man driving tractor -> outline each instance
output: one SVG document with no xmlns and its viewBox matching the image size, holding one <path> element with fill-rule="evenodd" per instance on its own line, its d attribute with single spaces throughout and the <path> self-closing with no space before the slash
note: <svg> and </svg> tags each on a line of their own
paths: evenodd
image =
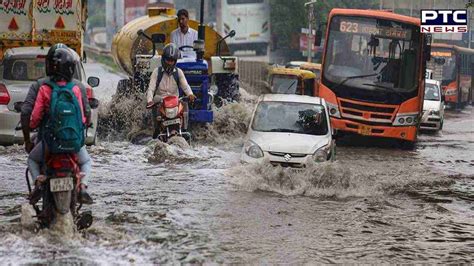
<svg viewBox="0 0 474 266">
<path fill-rule="evenodd" d="M 177 45 L 178 48 L 185 46 L 189 47 L 182 49 L 187 58 L 188 56 L 195 57 L 195 54 L 192 48 L 188 48 L 193 46 L 194 41 L 198 39 L 198 32 L 195 30 L 189 27 L 188 23 L 189 19 L 189 12 L 185 9 L 180 9 L 177 14 L 178 23 L 179 27 L 171 33 L 171 42 Z"/>
</svg>

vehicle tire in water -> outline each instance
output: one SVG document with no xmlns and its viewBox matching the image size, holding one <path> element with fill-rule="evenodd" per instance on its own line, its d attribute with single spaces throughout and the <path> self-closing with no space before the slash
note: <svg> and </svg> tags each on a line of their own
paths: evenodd
<svg viewBox="0 0 474 266">
<path fill-rule="evenodd" d="M 214 100 L 215 106 L 220 107 L 226 103 L 232 102 L 236 102 L 240 101 L 240 96 L 239 85 L 238 74 L 230 73 L 224 74 L 216 74 L 216 84 L 218 88 L 217 94 Z"/>
<path fill-rule="evenodd" d="M 117 87 L 116 94 L 121 96 L 126 95 L 130 93 L 131 85 L 130 79 L 123 79 L 119 81 Z"/>
</svg>

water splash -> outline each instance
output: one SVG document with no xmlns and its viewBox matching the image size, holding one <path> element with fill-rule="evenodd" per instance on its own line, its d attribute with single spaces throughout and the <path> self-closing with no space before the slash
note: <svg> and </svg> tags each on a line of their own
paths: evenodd
<svg viewBox="0 0 474 266">
<path fill-rule="evenodd" d="M 288 196 L 301 195 L 315 197 L 343 198 L 352 197 L 381 196 L 388 193 L 390 194 L 401 193 L 416 189 L 423 186 L 441 184 L 448 185 L 455 182 L 447 176 L 434 175 L 431 171 L 424 168 L 413 168 L 408 171 L 403 169 L 393 172 L 392 169 L 375 168 L 371 169 L 354 165 L 343 164 L 345 162 L 329 162 L 310 165 L 303 169 L 297 170 L 290 168 L 284 168 L 280 166 L 274 166 L 267 162 L 264 163 L 244 165 L 235 167 L 225 173 L 232 178 L 231 182 L 239 188 L 248 191 L 269 191 Z"/>
<path fill-rule="evenodd" d="M 117 95 L 113 97 L 112 101 L 107 104 L 101 106 L 100 110 L 99 134 L 101 138 L 111 140 L 121 139 L 125 138 L 136 142 L 137 139 L 144 139 L 149 138 L 152 134 L 152 127 L 150 115 L 150 111 L 145 109 L 146 103 L 145 95 L 140 94 L 125 97 Z M 206 125 L 194 125 L 191 130 L 194 140 L 200 143 L 215 144 L 241 143 L 241 140 L 246 132 L 256 100 L 256 96 L 250 94 L 241 88 L 241 101 L 238 103 L 231 103 L 214 110 L 214 122 Z"/>
</svg>

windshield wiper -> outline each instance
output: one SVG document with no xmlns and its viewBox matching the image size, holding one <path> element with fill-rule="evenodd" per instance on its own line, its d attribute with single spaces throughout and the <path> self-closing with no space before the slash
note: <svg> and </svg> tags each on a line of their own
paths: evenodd
<svg viewBox="0 0 474 266">
<path fill-rule="evenodd" d="M 354 76 L 350 76 L 346 78 L 341 82 L 332 88 L 332 90 L 334 90 L 339 87 L 343 85 L 343 84 L 349 80 L 354 79 L 360 78 L 364 78 L 369 77 L 376 76 L 380 73 L 371 73 L 373 74 L 362 75 Z"/>
<path fill-rule="evenodd" d="M 290 133 L 294 133 L 299 131 L 295 130 L 282 128 L 277 128 L 275 129 L 271 129 L 266 132 L 275 132 Z"/>
<path fill-rule="evenodd" d="M 375 84 L 370 84 L 366 83 L 368 84 L 363 84 L 361 85 L 376 87 L 376 88 L 380 88 L 393 92 L 402 98 L 404 98 L 404 95 L 398 91 L 393 88 L 379 85 Z"/>
<path fill-rule="evenodd" d="M 285 94 L 292 88 L 296 81 L 297 83 L 297 80 L 296 80 L 294 81 L 293 81 L 287 89 L 286 89 L 284 94 Z"/>
</svg>

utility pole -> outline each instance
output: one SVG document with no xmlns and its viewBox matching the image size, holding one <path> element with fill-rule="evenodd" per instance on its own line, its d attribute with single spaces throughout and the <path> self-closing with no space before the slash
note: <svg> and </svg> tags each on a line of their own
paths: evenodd
<svg viewBox="0 0 474 266">
<path fill-rule="evenodd" d="M 308 8 L 308 18 L 309 24 L 308 28 L 307 49 L 308 53 L 307 58 L 307 62 L 312 62 L 312 52 L 313 44 L 312 25 L 315 21 L 314 14 L 314 4 L 318 1 L 316 0 L 312 0 L 312 1 L 305 3 L 305 7 Z"/>
</svg>

